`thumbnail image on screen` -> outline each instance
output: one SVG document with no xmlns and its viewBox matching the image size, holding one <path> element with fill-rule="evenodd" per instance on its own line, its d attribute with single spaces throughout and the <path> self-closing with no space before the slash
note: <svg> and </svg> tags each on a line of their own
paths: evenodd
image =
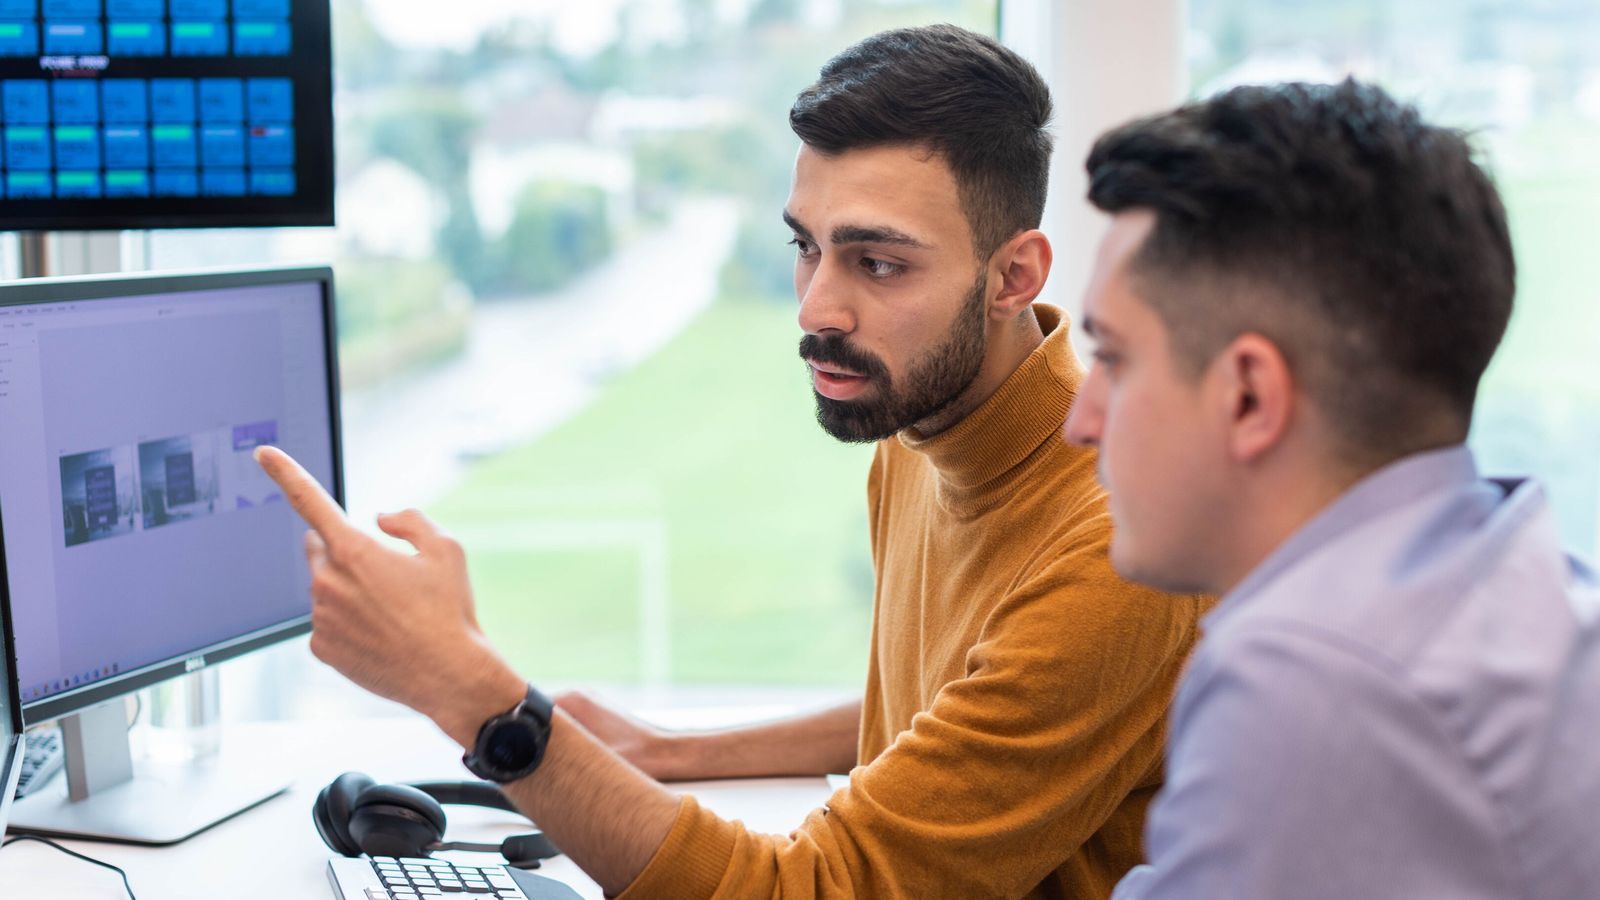
<svg viewBox="0 0 1600 900">
<path fill-rule="evenodd" d="M 0 229 L 181 227 L 179 226 L 332 224 L 332 167 L 331 64 L 328 0 L 0 0 Z"/>
<path fill-rule="evenodd" d="M 132 446 L 122 446 L 63 456 L 60 461 L 65 542 L 67 547 L 130 533 L 134 530 L 137 510 Z"/>
<path fill-rule="evenodd" d="M 281 492 L 252 459 L 257 446 L 277 443 L 277 421 L 271 420 L 201 431 L 117 447 L 65 455 L 60 458 L 64 545 L 68 547 L 215 515 L 224 512 L 251 509 L 284 500 Z"/>
</svg>

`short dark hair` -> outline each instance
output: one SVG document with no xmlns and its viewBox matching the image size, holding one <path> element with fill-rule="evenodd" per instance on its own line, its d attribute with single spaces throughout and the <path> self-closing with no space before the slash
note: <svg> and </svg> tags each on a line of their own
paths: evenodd
<svg viewBox="0 0 1600 900">
<path fill-rule="evenodd" d="M 823 154 L 901 143 L 926 146 L 951 168 L 980 261 L 986 259 L 1003 243 L 1021 231 L 1039 227 L 1047 194 L 1052 140 L 1047 128 L 1052 108 L 1048 87 L 1032 65 L 994 40 L 949 24 L 880 32 L 843 51 L 823 66 L 816 82 L 799 94 L 790 111 L 790 126 L 805 144 Z"/>
<path fill-rule="evenodd" d="M 1336 85 L 1290 84 L 1242 87 L 1116 128 L 1098 139 L 1087 160 L 1090 202 L 1105 212 L 1152 209 L 1157 223 L 1132 261 L 1140 289 L 1171 331 L 1176 354 L 1194 377 L 1226 344 L 1245 331 L 1261 333 L 1279 344 L 1300 378 L 1357 453 L 1389 459 L 1417 450 L 1427 428 L 1443 421 L 1465 438 L 1478 384 L 1508 324 L 1515 290 L 1515 265 L 1503 204 L 1463 132 L 1426 124 L 1416 110 L 1374 86 L 1349 80 Z"/>
</svg>

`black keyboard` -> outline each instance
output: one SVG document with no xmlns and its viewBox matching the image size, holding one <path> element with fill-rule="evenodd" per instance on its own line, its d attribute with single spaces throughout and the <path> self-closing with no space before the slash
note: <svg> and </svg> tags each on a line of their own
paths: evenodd
<svg viewBox="0 0 1600 900">
<path fill-rule="evenodd" d="M 62 769 L 64 764 L 64 749 L 59 730 L 53 729 L 27 733 L 22 769 L 15 794 L 19 799 L 37 791 L 56 773 Z"/>
<path fill-rule="evenodd" d="M 529 900 L 505 866 L 456 864 L 442 859 L 374 857 L 370 859 L 341 858 L 330 861 L 330 878 L 342 900 L 421 900 L 425 898 L 480 898 L 490 900 Z"/>
</svg>

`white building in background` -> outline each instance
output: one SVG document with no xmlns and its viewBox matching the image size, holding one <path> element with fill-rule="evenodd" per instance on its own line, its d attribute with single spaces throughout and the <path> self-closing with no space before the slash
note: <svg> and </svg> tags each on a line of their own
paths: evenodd
<svg viewBox="0 0 1600 900">
<path fill-rule="evenodd" d="M 336 214 L 341 241 L 360 255 L 407 259 L 422 259 L 435 255 L 434 238 L 447 213 L 446 201 L 422 176 L 403 164 L 390 158 L 379 157 L 342 180 L 336 202 Z"/>
</svg>

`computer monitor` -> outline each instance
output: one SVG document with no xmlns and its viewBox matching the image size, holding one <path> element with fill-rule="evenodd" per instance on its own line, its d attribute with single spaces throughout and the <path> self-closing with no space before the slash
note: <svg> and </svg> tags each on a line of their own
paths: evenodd
<svg viewBox="0 0 1600 900">
<path fill-rule="evenodd" d="M 63 717 L 68 791 L 46 789 L 16 803 L 13 828 L 162 844 L 179 840 L 286 787 L 269 771 L 226 771 L 226 755 L 146 779 L 134 772 L 120 697 L 132 691 L 309 631 L 309 572 L 304 556 L 303 524 L 252 458 L 255 446 L 274 443 L 292 454 L 343 502 L 332 273 L 325 267 L 169 275 L 34 279 L 0 285 L 0 539 L 3 544 L 3 589 L 16 627 L 21 700 L 29 724 Z"/>
<path fill-rule="evenodd" d="M 333 224 L 333 147 L 330 0 L 0 0 L 0 198 L 0 230 L 65 230 Z"/>
</svg>

